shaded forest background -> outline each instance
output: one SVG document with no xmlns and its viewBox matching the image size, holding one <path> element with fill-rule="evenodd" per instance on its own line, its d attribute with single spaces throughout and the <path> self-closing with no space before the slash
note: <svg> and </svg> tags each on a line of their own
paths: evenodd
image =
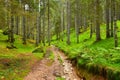
<svg viewBox="0 0 120 80">
<path fill-rule="evenodd" d="M 74 29 L 76 36 L 76 42 L 79 43 L 79 39 L 80 33 L 87 31 L 85 30 L 90 30 L 90 38 L 91 38 L 93 33 L 96 33 L 96 41 L 97 41 L 101 40 L 100 29 L 100 25 L 102 24 L 106 24 L 106 38 L 113 37 L 114 35 L 115 40 L 115 44 L 116 48 L 118 46 L 117 33 L 118 25 L 117 27 L 116 21 L 120 19 L 120 13 L 119 6 L 120 8 L 119 0 L 103 0 L 105 1 L 99 0 L 70 0 L 72 1 L 66 0 L 50 0 L 52 1 L 46 0 L 31 0 L 27 1 L 23 0 L 10 0 L 12 1 L 7 0 L 3 1 L 1 0 L 0 3 L 1 4 L 0 11 L 0 17 L 1 26 L 0 28 L 8 32 L 6 32 L 8 36 L 8 41 L 13 44 L 14 42 L 14 34 L 21 35 L 23 39 L 23 44 L 26 44 L 26 39 L 31 39 L 35 40 L 37 47 L 39 43 L 43 43 L 45 45 L 46 42 L 50 43 L 52 39 L 52 36 L 56 35 L 56 39 L 59 40 L 63 40 L 64 35 L 67 35 L 67 41 L 66 39 L 67 44 L 70 44 L 71 40 L 70 35 L 71 31 L 73 31 Z"/>
</svg>

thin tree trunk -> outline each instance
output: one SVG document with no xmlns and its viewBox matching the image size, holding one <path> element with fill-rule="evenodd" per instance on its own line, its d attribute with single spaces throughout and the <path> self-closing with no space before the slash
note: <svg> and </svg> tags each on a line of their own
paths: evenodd
<svg viewBox="0 0 120 80">
<path fill-rule="evenodd" d="M 38 46 L 40 41 L 40 14 L 37 13 L 41 11 L 38 11 L 41 9 L 39 9 L 37 10 L 36 8 L 36 46 Z M 39 5 L 37 6 L 40 8 Z"/>
<path fill-rule="evenodd" d="M 113 0 L 111 0 L 111 37 L 113 37 L 113 22 L 114 20 L 113 15 L 114 17 L 113 12 Z"/>
<path fill-rule="evenodd" d="M 78 40 L 76 40 L 78 44 L 79 42 L 79 19 L 78 6 L 78 0 L 76 0 L 75 9 L 75 25 L 76 35 L 76 39 Z"/>
<path fill-rule="evenodd" d="M 10 39 L 11 47 L 13 47 L 14 41 L 14 17 L 12 13 L 11 20 L 11 24 L 10 35 Z"/>
<path fill-rule="evenodd" d="M 38 33 L 39 38 L 39 42 L 40 44 L 42 39 L 41 35 L 42 31 L 41 33 L 41 15 L 39 13 L 39 24 L 38 22 L 39 28 L 39 35 Z"/>
<path fill-rule="evenodd" d="M 109 25 L 110 27 L 109 22 L 110 22 L 109 17 L 109 0 L 106 0 L 106 38 L 109 38 L 110 36 L 110 32 Z"/>
<path fill-rule="evenodd" d="M 71 24 L 70 21 L 71 23 L 70 16 L 71 18 L 70 14 L 71 16 L 70 11 L 70 2 L 71 1 L 67 0 L 67 44 L 70 45 L 70 28 Z"/>
<path fill-rule="evenodd" d="M 100 31 L 100 0 L 96 0 L 96 41 L 100 41 L 101 40 Z"/>
<path fill-rule="evenodd" d="M 84 16 L 83 20 L 84 18 L 83 23 L 84 27 L 84 31 L 86 31 L 87 27 L 86 20 L 86 16 Z"/>
<path fill-rule="evenodd" d="M 61 3 L 62 7 L 61 12 L 61 39 L 63 42 L 63 38 L 64 34 L 63 35 L 64 29 L 63 30 L 64 27 L 64 21 L 63 23 L 64 19 L 64 9 L 62 1 Z"/>
<path fill-rule="evenodd" d="M 49 16 L 50 12 L 50 4 L 49 0 L 48 1 L 48 43 L 50 47 L 50 14 Z"/>
<path fill-rule="evenodd" d="M 117 22 L 116 13 L 116 0 L 114 0 L 114 7 L 113 5 L 114 9 L 113 7 L 114 13 L 114 39 L 115 47 L 118 47 L 118 42 L 117 31 L 117 27 L 116 20 Z"/>
<path fill-rule="evenodd" d="M 16 35 L 20 34 L 19 33 L 19 18 L 20 17 L 16 16 Z"/>
<path fill-rule="evenodd" d="M 93 30 L 92 20 L 91 19 L 90 28 L 90 38 L 92 38 Z"/>
<path fill-rule="evenodd" d="M 40 31 L 39 22 L 39 18 L 37 14 L 36 19 L 37 19 L 36 22 L 36 46 L 40 45 L 39 44 L 39 43 L 40 35 L 39 37 L 40 32 L 39 29 Z"/>
<path fill-rule="evenodd" d="M 10 42 L 10 33 L 11 35 L 10 30 L 11 22 L 10 13 L 8 11 L 8 42 Z"/>
<path fill-rule="evenodd" d="M 11 14 L 10 16 L 11 13 L 10 12 L 12 11 L 8 12 L 7 11 L 12 10 L 8 8 L 8 4 L 9 5 L 11 4 L 7 1 L 5 5 L 6 7 L 6 19 L 7 21 L 6 22 L 8 29 L 8 42 L 10 42 L 10 32 L 11 20 L 11 16 L 10 18 Z"/>
<path fill-rule="evenodd" d="M 22 22 L 23 26 L 23 30 L 22 28 L 23 32 L 23 44 L 26 44 L 26 24 L 25 26 L 26 22 L 25 16 L 23 16 L 23 24 Z"/>
<path fill-rule="evenodd" d="M 43 9 L 44 7 L 43 12 L 44 12 L 43 15 L 43 36 L 42 40 L 44 47 L 45 45 L 45 0 L 43 0 Z"/>
</svg>

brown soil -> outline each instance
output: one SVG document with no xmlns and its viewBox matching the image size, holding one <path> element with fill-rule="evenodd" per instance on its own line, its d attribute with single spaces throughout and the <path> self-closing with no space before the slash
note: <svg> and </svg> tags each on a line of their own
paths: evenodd
<svg viewBox="0 0 120 80">
<path fill-rule="evenodd" d="M 51 47 L 47 49 L 47 52 L 45 58 L 43 59 L 35 65 L 34 66 L 31 71 L 24 79 L 25 80 L 56 80 L 57 77 L 61 77 L 65 79 L 66 80 L 107 80 L 105 79 L 101 76 L 99 76 L 93 75 L 89 73 L 84 70 L 82 70 L 82 69 L 78 71 L 76 68 L 74 68 L 69 60 L 67 60 L 67 58 L 64 54 L 64 53 L 58 50 L 59 49 L 53 46 L 51 46 Z M 50 60 L 48 57 L 51 51 L 52 51 L 55 57 L 54 60 Z M 78 73 L 79 75 L 79 76 L 77 75 Z M 61 61 L 62 59 L 62 63 Z"/>
<path fill-rule="evenodd" d="M 26 80 L 56 80 L 57 77 L 61 77 L 65 79 L 66 80 L 83 80 L 79 78 L 76 73 L 73 67 L 72 68 L 72 64 L 67 60 L 66 59 L 67 57 L 61 52 L 56 48 L 53 46 L 51 46 L 47 51 L 47 53 L 48 55 L 51 50 L 54 54 L 55 58 L 54 60 L 51 60 L 47 57 L 42 60 L 35 65 L 34 66 L 30 73 L 23 79 Z M 61 58 L 62 62 L 60 60 Z"/>
</svg>

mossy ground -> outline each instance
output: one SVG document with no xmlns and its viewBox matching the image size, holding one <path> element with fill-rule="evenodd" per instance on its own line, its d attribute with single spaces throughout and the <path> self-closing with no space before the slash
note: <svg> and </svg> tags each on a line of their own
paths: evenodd
<svg viewBox="0 0 120 80">
<path fill-rule="evenodd" d="M 73 31 L 71 31 L 71 44 L 69 45 L 66 44 L 66 36 L 64 36 L 64 41 L 53 41 L 52 45 L 53 44 L 56 45 L 58 47 L 63 51 L 64 51 L 66 55 L 68 55 L 69 58 L 73 60 L 74 59 L 76 59 L 77 64 L 76 66 L 86 69 L 88 71 L 93 73 L 94 74 L 106 75 L 103 77 L 107 77 L 109 80 L 113 80 L 114 77 L 114 80 L 120 80 L 120 75 L 119 77 L 120 69 L 120 40 L 119 42 L 120 38 L 120 21 L 118 21 L 117 24 L 119 28 L 118 29 L 118 39 L 119 43 L 118 41 L 119 46 L 116 49 L 114 46 L 114 39 L 113 37 L 106 39 L 105 33 L 106 31 L 105 24 L 102 24 L 101 27 L 101 34 L 102 40 L 98 42 L 95 42 L 95 33 L 93 33 L 93 37 L 91 39 L 89 36 L 90 31 L 88 30 L 84 32 L 79 35 L 80 42 L 78 43 L 76 43 L 76 39 L 75 32 Z M 53 37 L 54 40 L 57 37 Z"/>
<path fill-rule="evenodd" d="M 66 80 L 64 78 L 58 77 L 57 76 L 56 80 Z"/>
<path fill-rule="evenodd" d="M 9 49 L 5 47 L 9 45 L 10 45 L 7 41 L 7 36 L 2 34 L 2 30 L 0 30 L 0 80 L 23 80 L 23 78 L 27 75 L 34 63 L 41 59 L 43 57 L 43 53 L 38 52 L 36 53 L 32 53 L 33 49 L 34 51 L 35 45 L 33 40 L 33 43 L 32 43 L 29 41 L 28 40 L 26 45 L 23 45 L 22 42 L 22 38 L 19 36 L 15 35 L 15 39 L 14 46 L 17 48 L 15 49 Z"/>
</svg>

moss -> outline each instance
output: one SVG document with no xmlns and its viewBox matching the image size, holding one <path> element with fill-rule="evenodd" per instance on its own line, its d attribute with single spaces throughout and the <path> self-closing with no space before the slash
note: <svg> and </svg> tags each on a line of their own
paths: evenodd
<svg viewBox="0 0 120 80">
<path fill-rule="evenodd" d="M 59 56 L 58 55 L 58 59 L 60 63 L 61 65 L 63 62 L 62 58 Z"/>
<path fill-rule="evenodd" d="M 49 55 L 50 54 L 48 58 L 49 58 L 49 59 L 54 61 L 55 57 L 54 53 L 51 51 L 50 51 Z"/>
<path fill-rule="evenodd" d="M 16 49 L 9 49 L 5 47 L 11 45 L 6 41 L 7 39 L 7 35 L 3 35 L 1 30 L 0 32 L 0 80 L 2 79 L 3 80 L 23 80 L 23 79 L 29 72 L 34 63 L 35 63 L 42 58 L 43 58 L 43 53 L 39 54 L 37 53 L 35 54 L 31 52 L 33 51 L 35 47 L 34 44 L 32 44 L 28 42 L 26 43 L 28 44 L 24 45 L 22 43 L 22 38 L 19 36 L 15 35 L 15 40 L 14 45 L 18 48 Z M 45 47 L 44 50 L 46 49 Z"/>
<path fill-rule="evenodd" d="M 64 78 L 60 77 L 56 77 L 56 80 L 66 80 Z"/>
</svg>

